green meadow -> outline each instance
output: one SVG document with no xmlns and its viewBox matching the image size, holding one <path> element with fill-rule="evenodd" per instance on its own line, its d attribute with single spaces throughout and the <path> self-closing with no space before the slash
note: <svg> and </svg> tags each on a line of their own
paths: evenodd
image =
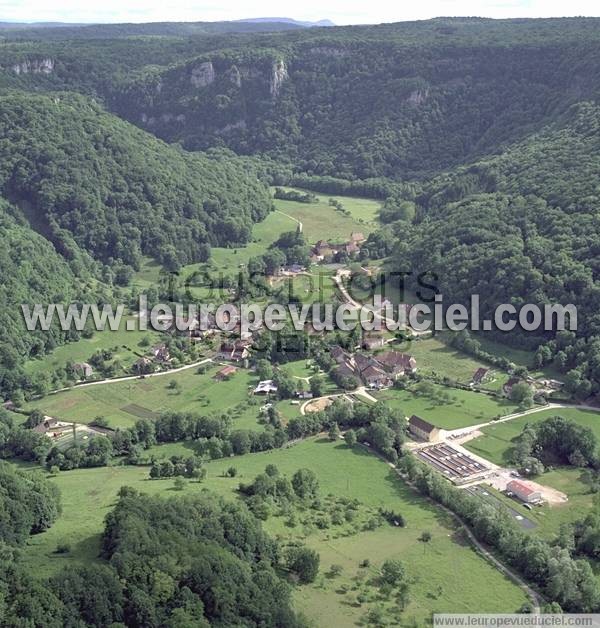
<svg viewBox="0 0 600 628">
<path fill-rule="evenodd" d="M 349 239 L 351 232 L 360 232 L 366 236 L 377 227 L 378 211 L 381 205 L 379 201 L 369 199 L 340 196 L 332 196 L 316 194 L 317 200 L 312 203 L 303 203 L 278 199 L 274 199 L 275 208 L 303 223 L 303 232 L 308 242 L 312 244 L 321 239 L 327 240 L 344 241 Z M 341 202 L 344 209 L 349 211 L 350 216 L 340 212 L 328 204 L 329 198 L 333 198 Z"/>
<path fill-rule="evenodd" d="M 208 474 L 203 483 L 186 482 L 182 495 L 210 489 L 230 499 L 237 499 L 236 489 L 240 481 L 249 481 L 271 463 L 289 477 L 299 468 L 309 467 L 318 475 L 321 496 L 352 497 L 362 502 L 360 508 L 375 509 L 382 505 L 403 514 L 407 525 L 403 529 L 386 525 L 372 531 L 354 530 L 350 524 L 321 529 L 299 523 L 290 528 L 281 516 L 271 516 L 264 524 L 267 531 L 284 541 L 301 539 L 321 554 L 320 574 L 314 584 L 298 587 L 294 594 L 295 604 L 315 625 L 341 627 L 359 624 L 370 609 L 377 606 L 402 626 L 425 625 L 432 612 L 513 612 L 526 601 L 520 589 L 497 571 L 474 551 L 446 514 L 407 487 L 386 464 L 359 446 L 352 449 L 343 444 L 316 438 L 289 448 L 207 463 Z M 172 480 L 148 480 L 148 467 L 109 467 L 63 472 L 51 480 L 60 487 L 63 497 L 63 513 L 51 529 L 30 539 L 24 553 L 24 560 L 41 576 L 50 574 L 64 566 L 97 560 L 104 517 L 114 505 L 119 488 L 125 484 L 146 493 L 176 496 Z M 393 602 L 381 597 L 373 582 L 383 561 L 388 558 L 398 558 L 405 564 L 411 583 L 409 605 L 400 616 Z M 68 554 L 55 554 L 56 545 L 66 541 L 72 546 Z M 417 540 L 425 529 L 432 534 L 431 542 L 425 545 Z M 224 477 L 224 471 L 233 464 L 239 473 L 235 478 Z M 331 565 L 340 565 L 341 574 L 332 576 Z M 359 563 L 368 557 L 369 567 L 360 567 Z"/>
<path fill-rule="evenodd" d="M 201 414 L 209 414 L 227 412 L 231 413 L 235 428 L 262 429 L 257 422 L 259 406 L 262 401 L 251 397 L 250 390 L 256 383 L 256 376 L 241 368 L 230 380 L 222 381 L 215 380 L 214 376 L 220 366 L 213 365 L 204 373 L 199 373 L 196 366 L 175 373 L 88 386 L 81 386 L 46 396 L 29 404 L 27 408 L 39 408 L 46 414 L 56 418 L 89 424 L 99 414 L 107 419 L 110 427 L 127 427 L 133 425 L 138 418 L 153 418 L 163 411 L 195 412 Z M 171 383 L 176 382 L 175 388 Z"/>
<path fill-rule="evenodd" d="M 432 384 L 433 394 L 426 396 L 415 392 L 414 386 L 403 390 L 392 389 L 386 390 L 376 395 L 379 400 L 383 401 L 392 407 L 401 410 L 407 416 L 415 414 L 440 428 L 449 430 L 456 429 L 489 421 L 496 417 L 516 412 L 516 406 L 508 400 L 496 398 L 484 393 L 448 388 L 440 385 Z M 444 398 L 447 393 L 448 399 Z"/>
<path fill-rule="evenodd" d="M 484 388 L 499 387 L 509 378 L 507 374 L 482 361 L 470 356 L 447 345 L 438 337 L 428 337 L 404 341 L 400 345 L 393 348 L 413 355 L 417 362 L 418 371 L 422 375 L 436 375 L 466 384 L 470 383 L 476 370 L 481 367 L 491 369 L 493 372 L 489 381 L 484 384 Z"/>
<path fill-rule="evenodd" d="M 557 415 L 574 420 L 581 425 L 591 428 L 597 438 L 600 438 L 600 412 L 596 411 L 573 408 L 556 408 L 552 409 L 545 409 L 508 421 L 490 425 L 482 428 L 482 435 L 466 443 L 465 447 L 499 465 L 507 464 L 510 460 L 510 453 L 516 439 L 527 425 L 536 423 Z"/>
<path fill-rule="evenodd" d="M 96 331 L 90 339 L 82 338 L 80 340 L 56 347 L 52 352 L 41 357 L 26 362 L 24 367 L 26 371 L 31 374 L 47 372 L 64 367 L 67 362 L 84 362 L 89 360 L 92 355 L 98 351 L 109 350 L 113 352 L 112 362 L 120 365 L 119 372 L 124 373 L 130 373 L 133 365 L 138 359 L 148 351 L 147 347 L 160 341 L 160 334 L 154 331 L 126 330 L 127 320 L 133 320 L 133 317 L 122 318 L 119 330 L 113 331 L 106 329 L 102 331 Z M 151 344 L 144 347 L 140 344 L 146 337 Z"/>
</svg>

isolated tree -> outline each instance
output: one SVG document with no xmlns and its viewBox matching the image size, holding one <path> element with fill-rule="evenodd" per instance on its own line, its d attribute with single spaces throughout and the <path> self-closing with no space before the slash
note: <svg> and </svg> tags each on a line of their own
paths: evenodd
<svg viewBox="0 0 600 628">
<path fill-rule="evenodd" d="M 338 425 L 336 424 L 338 423 L 333 423 L 329 429 L 328 432 L 328 437 L 330 441 L 334 441 L 338 440 L 340 434 L 340 430 Z"/>
<path fill-rule="evenodd" d="M 350 429 L 346 431 L 344 435 L 344 439 L 346 443 L 349 447 L 353 447 L 356 444 L 357 440 L 356 433 L 351 429 Z"/>
<path fill-rule="evenodd" d="M 317 552 L 306 547 L 292 547 L 287 551 L 286 558 L 286 564 L 288 568 L 297 575 L 300 582 L 304 584 L 314 582 L 318 573 L 320 561 L 320 557 Z"/>
<path fill-rule="evenodd" d="M 185 485 L 185 480 L 180 476 L 179 476 L 175 478 L 174 483 L 174 488 L 179 491 L 184 489 Z"/>
<path fill-rule="evenodd" d="M 405 579 L 405 569 L 402 562 L 396 559 L 387 559 L 383 564 L 381 570 L 381 577 L 382 581 L 393 586 L 400 584 Z"/>
<path fill-rule="evenodd" d="M 319 485 L 317 477 L 313 471 L 309 469 L 304 468 L 297 471 L 292 478 L 292 486 L 296 495 L 302 499 L 316 497 Z"/>
</svg>

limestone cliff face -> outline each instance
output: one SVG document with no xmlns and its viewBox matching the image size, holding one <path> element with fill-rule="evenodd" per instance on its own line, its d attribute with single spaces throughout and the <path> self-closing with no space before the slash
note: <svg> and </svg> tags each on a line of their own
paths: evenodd
<svg viewBox="0 0 600 628">
<path fill-rule="evenodd" d="M 55 63 L 53 59 L 49 58 L 43 58 L 39 59 L 30 59 L 14 64 L 12 67 L 13 72 L 18 75 L 25 74 L 51 74 L 54 70 Z"/>
<path fill-rule="evenodd" d="M 272 98 L 275 99 L 279 94 L 282 85 L 288 77 L 288 71 L 285 63 L 281 58 L 273 63 L 272 72 L 270 82 L 270 93 Z"/>
<path fill-rule="evenodd" d="M 206 87 L 214 82 L 216 75 L 213 64 L 212 62 L 208 61 L 200 64 L 192 69 L 190 80 L 191 83 L 194 87 L 199 88 Z"/>
<path fill-rule="evenodd" d="M 412 105 L 418 106 L 424 103 L 427 98 L 429 94 L 429 89 L 418 89 L 412 91 L 407 99 L 407 102 Z"/>
</svg>

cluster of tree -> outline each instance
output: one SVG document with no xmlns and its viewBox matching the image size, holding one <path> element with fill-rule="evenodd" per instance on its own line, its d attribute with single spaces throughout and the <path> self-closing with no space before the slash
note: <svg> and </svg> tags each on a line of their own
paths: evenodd
<svg viewBox="0 0 600 628">
<path fill-rule="evenodd" d="M 102 541 L 103 555 L 108 564 L 70 565 L 47 579 L 32 575 L 21 565 L 15 547 L 23 543 L 29 534 L 46 529 L 56 516 L 57 503 L 54 487 L 34 473 L 17 471 L 5 463 L 0 466 L 1 501 L 0 539 L 3 543 L 0 574 L 2 623 L 8 626 L 24 625 L 57 628 L 68 626 L 145 626 L 149 628 L 193 626 L 205 628 L 216 625 L 272 626 L 300 628 L 306 624 L 292 610 L 290 585 L 278 575 L 280 569 L 294 568 L 299 577 L 309 577 L 313 570 L 311 554 L 284 557 L 278 545 L 262 531 L 260 524 L 242 504 L 226 502 L 208 491 L 199 495 L 172 499 L 151 498 L 126 487 L 120 488 L 118 505 L 108 514 Z"/>
<path fill-rule="evenodd" d="M 472 530 L 478 539 L 498 552 L 502 559 L 521 574 L 525 579 L 536 584 L 547 599 L 566 611 L 587 613 L 597 612 L 600 607 L 600 588 L 590 565 L 587 561 L 574 559 L 568 550 L 557 544 L 552 544 L 538 536 L 529 535 L 517 525 L 507 512 L 490 505 L 462 490 L 455 487 L 439 474 L 417 460 L 415 456 L 407 452 L 399 461 L 400 468 L 421 493 L 430 497 L 458 515 Z"/>
<path fill-rule="evenodd" d="M 276 186 L 274 194 L 274 198 L 278 199 L 298 202 L 310 204 L 316 202 L 316 196 L 310 193 L 292 189 L 284 189 Z"/>
<path fill-rule="evenodd" d="M 221 499 L 210 493 L 166 500 L 138 494 L 130 489 L 122 491 L 122 497 L 113 511 L 108 515 L 103 540 L 103 555 L 109 562 L 110 568 L 125 585 L 123 591 L 123 622 L 127 625 L 199 625 L 298 626 L 303 625 L 291 609 L 290 588 L 276 573 L 280 553 L 276 543 L 267 537 L 256 520 L 243 505 Z"/>
<path fill-rule="evenodd" d="M 247 498 L 247 503 L 252 511 L 259 517 L 259 512 L 268 514 L 267 500 L 271 505 L 282 506 L 288 506 L 299 500 L 306 503 L 313 501 L 318 497 L 319 484 L 318 479 L 313 471 L 309 469 L 300 469 L 294 473 L 291 481 L 285 476 L 281 474 L 275 465 L 268 464 L 264 472 L 260 474 L 249 484 L 240 483 L 238 490 Z"/>
<path fill-rule="evenodd" d="M 32 534 L 41 532 L 49 528 L 60 513 L 61 508 L 59 491 L 55 485 L 47 481 L 39 471 L 20 471 L 14 465 L 0 461 L 0 543 L 11 546 L 20 545 Z"/>
<path fill-rule="evenodd" d="M 175 477 L 183 477 L 201 480 L 206 476 L 206 469 L 202 466 L 203 462 L 202 459 L 196 456 L 191 456 L 184 458 L 181 456 L 173 456 L 165 461 L 154 461 L 150 469 L 149 476 L 153 479 L 159 479 Z"/>
<path fill-rule="evenodd" d="M 391 408 L 382 402 L 373 405 L 359 404 L 350 404 L 342 400 L 336 400 L 322 411 L 307 414 L 299 417 L 295 417 L 288 421 L 286 428 L 290 439 L 300 438 L 318 433 L 333 426 L 342 426 L 348 428 L 351 435 L 349 438 L 351 446 L 356 440 L 368 443 L 388 459 L 394 462 L 397 460 L 406 437 L 406 421 L 402 412 Z"/>
<path fill-rule="evenodd" d="M 525 472 L 529 474 L 538 474 L 544 472 L 544 465 L 557 464 L 565 464 L 580 467 L 591 467 L 597 469 L 600 465 L 600 461 L 598 457 L 597 440 L 593 432 L 589 427 L 581 426 L 574 421 L 560 416 L 554 416 L 537 423 L 528 424 L 518 438 L 512 453 L 513 461 Z"/>
</svg>

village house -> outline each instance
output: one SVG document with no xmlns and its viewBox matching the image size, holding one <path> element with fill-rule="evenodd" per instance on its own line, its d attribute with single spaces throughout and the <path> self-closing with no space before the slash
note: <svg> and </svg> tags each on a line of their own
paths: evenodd
<svg viewBox="0 0 600 628">
<path fill-rule="evenodd" d="M 488 376 L 490 369 L 486 368 L 480 367 L 475 372 L 472 378 L 472 383 L 476 385 L 481 384 Z"/>
<path fill-rule="evenodd" d="M 439 440 L 441 433 L 440 429 L 431 424 L 417 415 L 412 415 L 409 420 L 409 432 L 419 439 L 428 442 L 434 442 Z"/>
<path fill-rule="evenodd" d="M 151 360 L 146 357 L 142 357 L 135 362 L 134 367 L 134 371 L 141 375 L 149 373 L 153 370 L 153 364 Z"/>
<path fill-rule="evenodd" d="M 338 345 L 333 345 L 330 350 L 330 354 L 333 359 L 336 363 L 341 364 L 345 362 L 350 362 L 352 358 L 351 354 L 350 354 Z"/>
<path fill-rule="evenodd" d="M 524 482 L 517 480 L 512 480 L 507 484 L 506 489 L 507 493 L 511 493 L 525 503 L 532 504 L 539 503 L 544 500 L 540 491 L 533 488 Z"/>
<path fill-rule="evenodd" d="M 383 370 L 373 365 L 369 365 L 360 373 L 362 381 L 372 388 L 381 388 L 389 386 L 391 382 L 390 376 Z"/>
<path fill-rule="evenodd" d="M 93 369 L 89 363 L 85 362 L 75 363 L 73 366 L 73 371 L 76 377 L 80 379 L 87 379 L 93 376 Z"/>
<path fill-rule="evenodd" d="M 276 393 L 278 389 L 275 383 L 271 380 L 264 380 L 260 381 L 254 390 L 254 394 L 258 394 L 265 395 L 272 393 Z"/>
<path fill-rule="evenodd" d="M 373 350 L 385 346 L 386 340 L 383 334 L 372 334 L 370 335 L 364 335 L 362 341 L 362 347 L 366 350 Z"/>
<path fill-rule="evenodd" d="M 366 239 L 362 232 L 352 232 L 350 236 L 350 241 L 354 244 L 359 245 L 367 240 Z"/>
<path fill-rule="evenodd" d="M 408 354 L 395 351 L 388 351 L 378 355 L 376 359 L 384 369 L 386 371 L 396 378 L 409 374 L 414 373 L 417 369 L 416 361 L 414 357 Z"/>
<path fill-rule="evenodd" d="M 235 366 L 227 365 L 222 368 L 215 374 L 214 379 L 220 381 L 228 379 L 236 373 L 238 369 Z"/>
<path fill-rule="evenodd" d="M 46 433 L 51 430 L 58 429 L 66 425 L 71 425 L 66 423 L 62 423 L 57 419 L 49 417 L 44 417 L 44 421 L 34 427 L 33 427 L 32 431 L 39 433 Z"/>
<path fill-rule="evenodd" d="M 219 348 L 219 350 L 216 356 L 217 359 L 228 360 L 238 362 L 247 358 L 250 354 L 248 348 L 252 341 L 249 339 L 239 339 L 235 340 L 230 340 L 222 342 Z"/>
<path fill-rule="evenodd" d="M 168 362 L 170 359 L 170 353 L 169 349 L 167 345 L 163 343 L 156 346 L 152 348 L 152 355 L 155 360 L 159 362 Z"/>
</svg>

